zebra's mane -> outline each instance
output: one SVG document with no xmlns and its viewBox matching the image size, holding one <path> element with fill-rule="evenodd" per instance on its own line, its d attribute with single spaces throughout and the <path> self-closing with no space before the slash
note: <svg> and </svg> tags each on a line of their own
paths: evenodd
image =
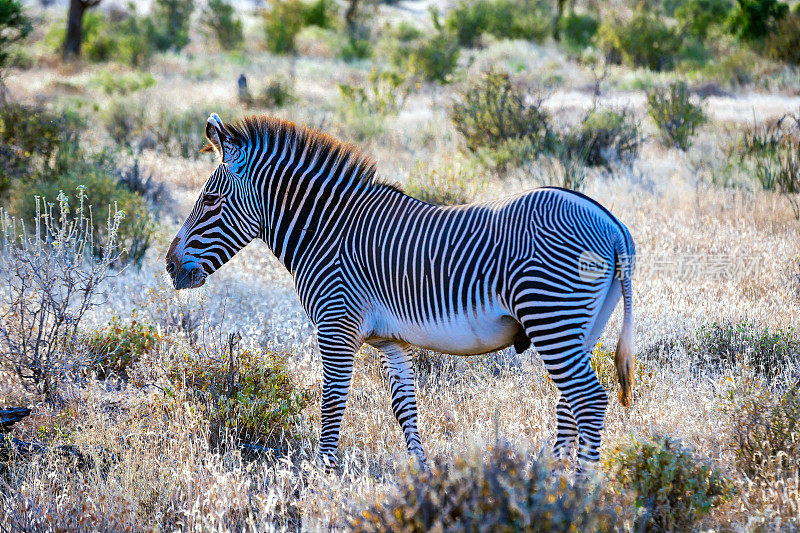
<svg viewBox="0 0 800 533">
<path fill-rule="evenodd" d="M 326 133 L 282 119 L 264 115 L 254 116 L 246 117 L 234 123 L 223 123 L 235 143 L 242 145 L 249 145 L 259 138 L 269 146 L 273 143 L 291 143 L 290 149 L 298 153 L 305 151 L 314 155 L 316 160 L 325 160 L 330 158 L 339 163 L 339 173 L 341 177 L 348 177 L 352 183 L 360 183 L 402 191 L 398 184 L 386 181 L 376 177 L 376 162 L 355 145 L 341 141 Z"/>
</svg>

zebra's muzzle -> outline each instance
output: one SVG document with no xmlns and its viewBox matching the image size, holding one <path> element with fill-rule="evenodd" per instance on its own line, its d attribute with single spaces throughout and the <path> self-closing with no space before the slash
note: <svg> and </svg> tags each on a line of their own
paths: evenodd
<svg viewBox="0 0 800 533">
<path fill-rule="evenodd" d="M 198 288 L 204 284 L 206 276 L 200 267 L 186 268 L 182 265 L 176 268 L 175 263 L 171 262 L 167 264 L 167 271 L 171 278 L 175 289 L 177 290 Z"/>
</svg>

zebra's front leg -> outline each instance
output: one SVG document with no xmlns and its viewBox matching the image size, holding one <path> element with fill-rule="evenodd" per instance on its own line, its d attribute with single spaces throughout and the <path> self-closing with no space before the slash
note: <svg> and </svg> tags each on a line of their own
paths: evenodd
<svg viewBox="0 0 800 533">
<path fill-rule="evenodd" d="M 320 462 L 324 465 L 330 467 L 336 466 L 338 462 L 336 455 L 339 439 L 341 424 L 352 379 L 354 356 L 360 345 L 350 328 L 337 324 L 318 327 L 318 342 L 323 365 L 323 384 L 321 414 L 321 428 L 319 454 Z"/>
<path fill-rule="evenodd" d="M 409 453 L 413 454 L 419 461 L 421 466 L 425 467 L 427 461 L 426 454 L 422 446 L 417 425 L 417 407 L 413 364 L 410 345 L 404 342 L 387 340 L 372 343 L 372 345 L 381 351 L 381 363 L 388 380 L 390 389 L 392 408 L 394 414 L 403 431 Z"/>
</svg>

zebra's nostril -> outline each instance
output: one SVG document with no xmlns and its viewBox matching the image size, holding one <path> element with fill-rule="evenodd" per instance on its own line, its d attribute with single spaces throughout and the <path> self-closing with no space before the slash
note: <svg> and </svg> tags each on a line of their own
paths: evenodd
<svg viewBox="0 0 800 533">
<path fill-rule="evenodd" d="M 175 272 L 176 268 L 176 263 L 172 261 L 171 261 L 167 263 L 166 268 L 167 273 L 171 275 Z"/>
</svg>

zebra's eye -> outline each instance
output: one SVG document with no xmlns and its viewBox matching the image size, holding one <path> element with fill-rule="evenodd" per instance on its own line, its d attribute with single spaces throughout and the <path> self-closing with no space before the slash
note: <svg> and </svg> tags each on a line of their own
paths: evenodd
<svg viewBox="0 0 800 533">
<path fill-rule="evenodd" d="M 203 205 L 208 206 L 212 206 L 217 204 L 220 198 L 220 196 L 216 194 L 210 193 L 204 193 L 202 197 L 202 201 Z"/>
</svg>

